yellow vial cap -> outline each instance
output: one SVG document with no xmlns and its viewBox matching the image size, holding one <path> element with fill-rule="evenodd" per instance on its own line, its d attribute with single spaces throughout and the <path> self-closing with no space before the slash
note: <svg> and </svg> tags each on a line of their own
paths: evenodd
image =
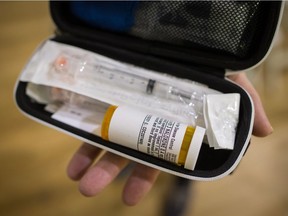
<svg viewBox="0 0 288 216">
<path fill-rule="evenodd" d="M 184 165 L 185 163 L 188 152 L 193 135 L 196 129 L 191 126 L 187 126 L 186 131 L 184 135 L 180 151 L 179 157 L 177 163 L 180 165 Z"/>
<path fill-rule="evenodd" d="M 115 111 L 118 107 L 113 105 L 109 107 L 106 112 L 102 122 L 101 135 L 102 138 L 106 140 L 109 140 L 109 126 L 113 115 Z"/>
</svg>

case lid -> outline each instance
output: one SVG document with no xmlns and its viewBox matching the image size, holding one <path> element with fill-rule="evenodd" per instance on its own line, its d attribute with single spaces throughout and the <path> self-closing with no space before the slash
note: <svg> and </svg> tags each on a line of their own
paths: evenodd
<svg viewBox="0 0 288 216">
<path fill-rule="evenodd" d="M 85 40 L 95 41 L 118 48 L 177 61 L 183 64 L 203 65 L 216 68 L 235 70 L 242 70 L 254 66 L 263 59 L 269 50 L 281 15 L 281 1 L 123 1 L 69 2 L 52 1 L 50 5 L 52 18 L 61 32 Z"/>
</svg>

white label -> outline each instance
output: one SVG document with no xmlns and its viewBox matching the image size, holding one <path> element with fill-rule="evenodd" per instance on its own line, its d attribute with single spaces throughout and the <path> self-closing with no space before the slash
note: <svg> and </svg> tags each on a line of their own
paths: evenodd
<svg viewBox="0 0 288 216">
<path fill-rule="evenodd" d="M 118 107 L 114 113 L 110 123 L 109 130 L 109 140 L 116 143 L 127 146 L 128 147 L 148 154 L 171 162 L 176 163 L 178 159 L 183 139 L 186 131 L 187 125 L 183 124 L 160 117 L 155 116 L 148 114 L 126 107 Z"/>
<path fill-rule="evenodd" d="M 52 115 L 52 118 L 72 126 L 78 128 L 87 132 L 91 132 L 95 131 L 98 127 L 100 127 L 101 122 L 99 122 L 100 116 L 97 112 L 90 110 L 72 106 L 66 105 L 64 105 L 56 112 Z"/>
</svg>

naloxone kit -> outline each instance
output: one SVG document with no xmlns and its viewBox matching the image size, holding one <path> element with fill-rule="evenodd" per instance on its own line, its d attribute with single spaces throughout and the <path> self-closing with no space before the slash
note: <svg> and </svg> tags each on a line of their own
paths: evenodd
<svg viewBox="0 0 288 216">
<path fill-rule="evenodd" d="M 254 108 L 249 94 L 239 86 L 227 79 L 226 75 L 253 67 L 262 61 L 270 50 L 283 10 L 283 3 L 279 1 L 158 1 L 77 2 L 71 1 L 60 2 L 52 1 L 50 5 L 51 15 L 57 27 L 57 34 L 46 40 L 37 48 L 20 75 L 16 85 L 15 96 L 18 107 L 26 114 L 35 120 L 72 135 L 90 144 L 135 161 L 181 177 L 196 180 L 209 180 L 218 179 L 231 173 L 240 162 L 249 144 L 253 126 Z"/>
</svg>

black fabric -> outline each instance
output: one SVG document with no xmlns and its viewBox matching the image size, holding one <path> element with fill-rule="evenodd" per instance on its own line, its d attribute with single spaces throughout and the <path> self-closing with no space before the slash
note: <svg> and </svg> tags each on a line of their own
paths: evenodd
<svg viewBox="0 0 288 216">
<path fill-rule="evenodd" d="M 99 28 L 90 25 L 77 17 L 75 17 L 69 8 L 69 2 L 57 2 L 51 1 L 51 14 L 58 28 L 65 34 L 65 33 L 90 40 L 108 44 L 111 46 L 168 59 L 179 62 L 183 64 L 193 64 L 235 70 L 240 70 L 248 68 L 258 63 L 266 54 L 270 47 L 279 18 L 281 2 L 277 1 L 210 1 L 148 1 L 150 2 L 140 1 L 136 14 L 134 26 L 130 30 L 125 33 L 114 32 L 107 29 Z"/>
<path fill-rule="evenodd" d="M 242 2 L 234 1 L 159 1 L 155 2 L 140 2 L 136 15 L 135 23 L 131 33 L 149 40 L 165 41 L 171 44 L 176 44 L 193 48 L 198 45 L 200 47 L 211 50 L 218 50 L 240 57 L 245 57 L 248 53 L 252 45 L 254 35 L 261 27 L 261 21 L 264 15 L 264 9 L 262 5 L 259 1 Z"/>
</svg>

